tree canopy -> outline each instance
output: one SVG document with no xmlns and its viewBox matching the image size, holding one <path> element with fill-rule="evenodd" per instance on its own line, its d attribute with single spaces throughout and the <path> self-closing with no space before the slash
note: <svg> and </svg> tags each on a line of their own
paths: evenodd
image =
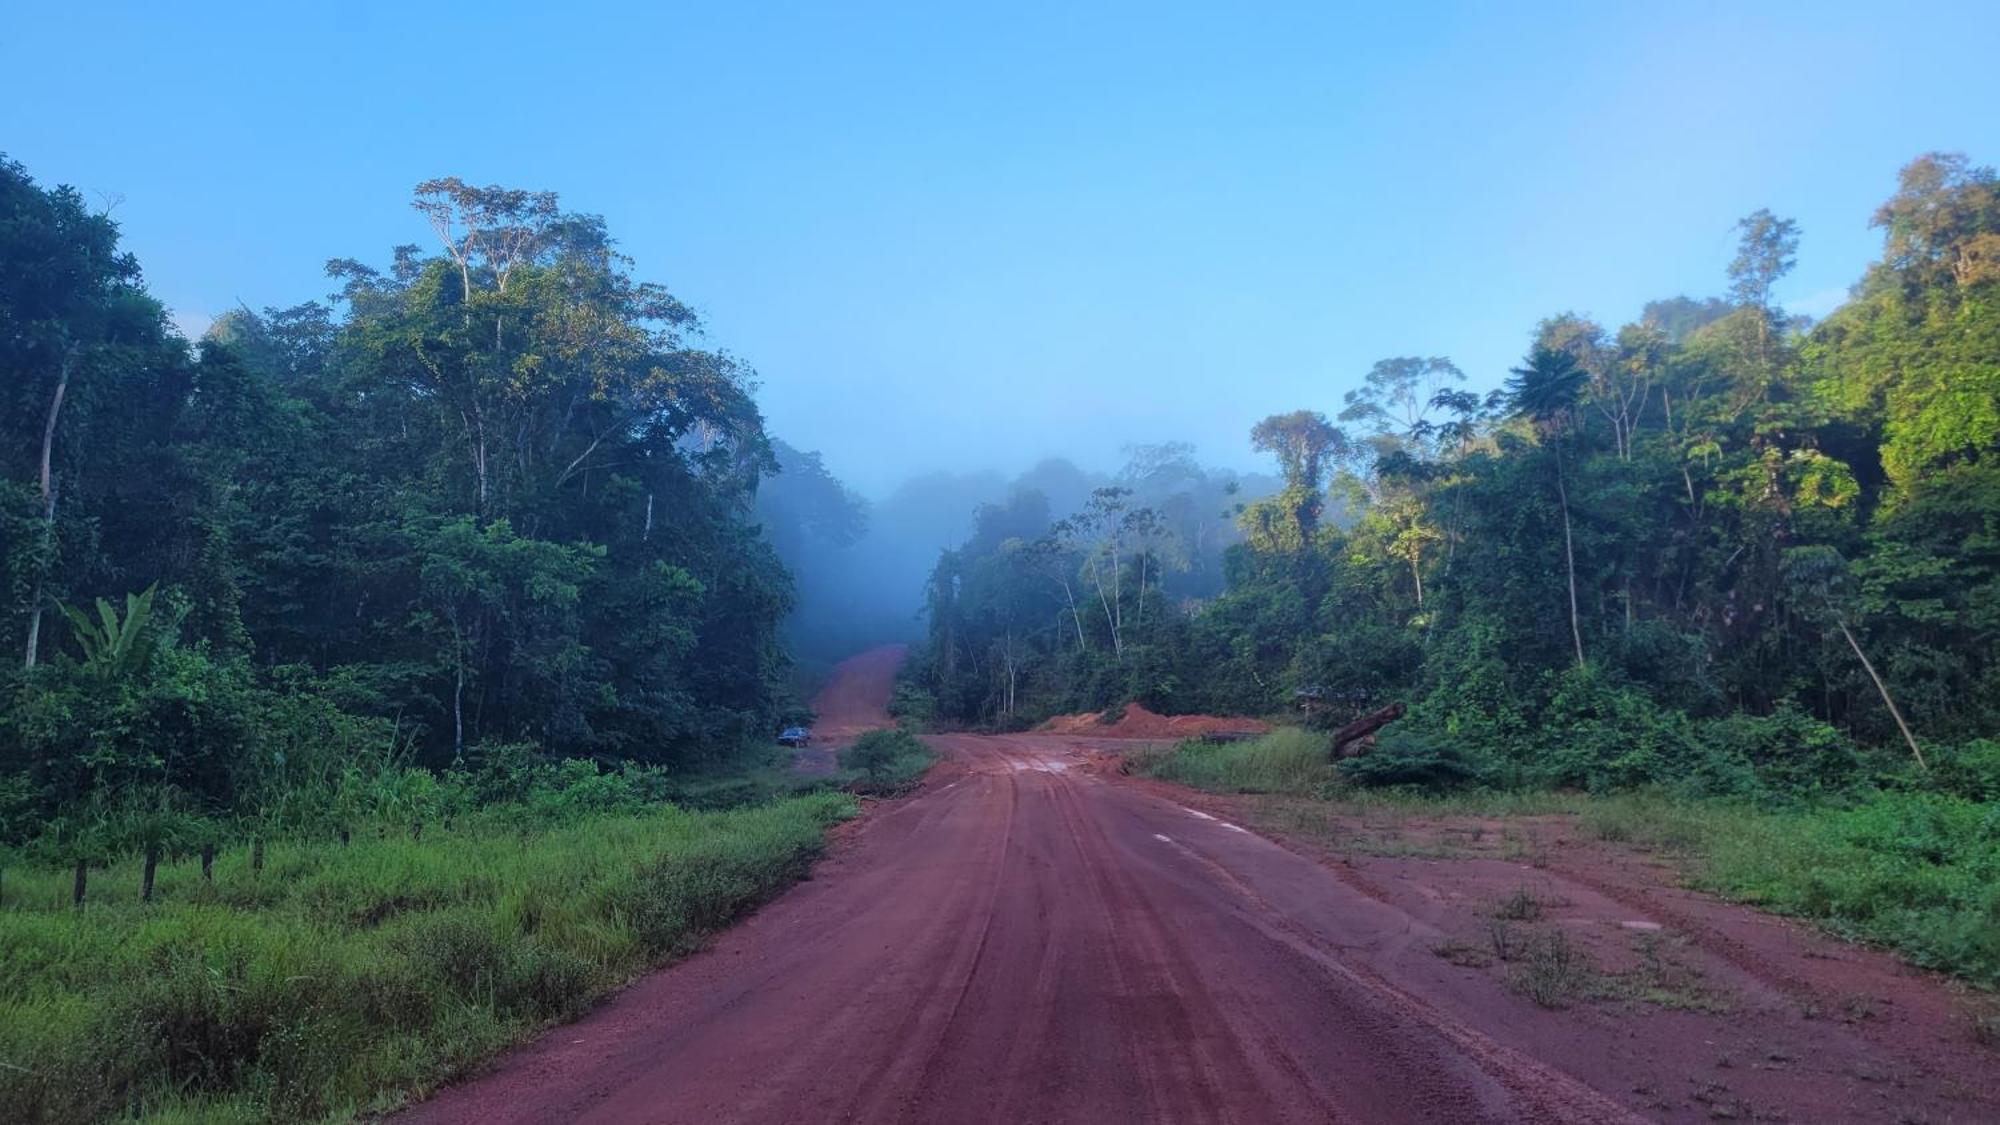
<svg viewBox="0 0 2000 1125">
<path fill-rule="evenodd" d="M 440 179 L 417 186 L 413 205 L 437 233 L 436 249 L 396 246 L 385 265 L 340 258 L 326 268 L 339 290 L 327 303 L 228 314 L 192 347 L 168 323 L 110 222 L 68 188 L 42 189 L 15 163 L 0 163 L 0 362 L 10 373 L 0 405 L 0 557 L 9 704 L 0 718 L 0 775 L 22 779 L 29 822 L 157 791 L 219 816 L 260 816 L 273 774 L 337 773 L 358 742 L 397 758 L 444 766 L 525 741 L 550 754 L 692 767 L 765 737 L 791 702 L 781 627 L 794 599 L 780 551 L 798 535 L 846 535 L 859 512 L 809 455 L 792 454 L 791 477 L 835 489 L 838 502 L 756 517 L 758 487 L 780 466 L 742 363 L 704 343 L 699 320 L 663 286 L 637 279 L 600 218 L 563 210 L 556 196 Z"/>
</svg>

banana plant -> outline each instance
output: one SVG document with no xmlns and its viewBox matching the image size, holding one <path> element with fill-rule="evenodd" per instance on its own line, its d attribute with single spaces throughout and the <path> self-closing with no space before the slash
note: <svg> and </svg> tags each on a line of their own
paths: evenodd
<svg viewBox="0 0 2000 1125">
<path fill-rule="evenodd" d="M 143 668 L 157 647 L 158 630 L 154 628 L 153 611 L 156 586 L 150 586 L 141 593 L 127 595 L 122 620 L 116 607 L 104 598 L 96 599 L 97 620 L 77 608 L 64 604 L 59 606 L 71 625 L 73 634 L 84 655 L 84 667 L 107 678 L 121 677 Z"/>
</svg>

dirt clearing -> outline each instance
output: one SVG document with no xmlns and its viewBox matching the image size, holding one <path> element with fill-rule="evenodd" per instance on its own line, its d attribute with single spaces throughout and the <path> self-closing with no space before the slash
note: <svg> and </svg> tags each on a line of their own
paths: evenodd
<svg viewBox="0 0 2000 1125">
<path fill-rule="evenodd" d="M 1035 729 L 1037 733 L 1131 739 L 1184 739 L 1212 733 L 1264 733 L 1270 729 L 1269 724 L 1256 719 L 1199 715 L 1162 716 L 1139 704 L 1131 703 L 1113 721 L 1106 722 L 1109 712 L 1088 712 L 1051 718 Z"/>
</svg>

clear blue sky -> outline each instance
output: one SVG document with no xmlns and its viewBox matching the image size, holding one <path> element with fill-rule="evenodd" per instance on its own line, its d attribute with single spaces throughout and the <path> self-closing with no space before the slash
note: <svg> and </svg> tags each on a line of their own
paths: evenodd
<svg viewBox="0 0 2000 1125">
<path fill-rule="evenodd" d="M 1212 462 L 1256 466 L 1243 435 L 1261 415 L 1305 406 L 1329 411 L 1378 357 L 1451 355 L 1482 388 L 1500 380 L 1539 317 L 1570 308 L 1619 324 L 1653 296 L 1718 293 L 1736 217 L 1764 205 L 1803 224 L 1800 266 L 1779 292 L 1795 309 L 1825 313 L 1878 248 L 1865 220 L 1910 156 L 1941 147 L 2000 163 L 2000 3 L 1958 4 L 1363 5 L 991 5 L 673 4 L 11 5 L 0 40 L 0 147 L 44 181 L 124 196 L 116 212 L 158 295 L 194 330 L 226 307 L 289 304 L 327 292 L 319 266 L 334 255 L 386 261 L 388 246 L 428 237 L 406 202 L 413 183 L 437 175 L 560 191 L 568 207 L 603 214 L 644 277 L 664 282 L 707 316 L 713 340 L 756 365 L 771 428 L 870 492 L 926 467 L 1016 469 L 1050 453 L 1109 468 L 1127 441 L 1191 439 Z"/>
</svg>

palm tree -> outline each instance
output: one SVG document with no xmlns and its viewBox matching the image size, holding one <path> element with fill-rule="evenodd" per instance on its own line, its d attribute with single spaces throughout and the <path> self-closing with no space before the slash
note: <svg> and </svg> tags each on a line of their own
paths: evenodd
<svg viewBox="0 0 2000 1125">
<path fill-rule="evenodd" d="M 1516 416 L 1527 418 L 1554 453 L 1564 535 L 1570 620 L 1578 667 L 1586 663 L 1580 629 L 1571 520 L 1567 498 L 1563 438 L 1574 426 L 1574 412 L 1590 377 L 1570 352 L 1538 345 L 1519 368 L 1512 369 L 1506 389 L 1510 408 Z"/>
</svg>

